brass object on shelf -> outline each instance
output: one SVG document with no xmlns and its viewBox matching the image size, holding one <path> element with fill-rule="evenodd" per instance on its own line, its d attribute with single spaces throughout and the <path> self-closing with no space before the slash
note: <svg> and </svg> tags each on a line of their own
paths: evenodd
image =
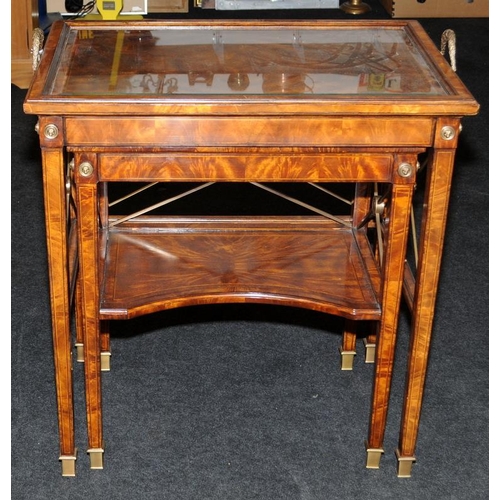
<svg viewBox="0 0 500 500">
<path fill-rule="evenodd" d="M 241 73 L 237 72 L 239 73 L 234 73 L 229 75 L 228 80 L 228 86 L 231 90 L 236 91 L 243 91 L 247 89 L 249 85 L 250 81 L 247 73 Z"/>
<path fill-rule="evenodd" d="M 347 13 L 355 15 L 363 14 L 367 12 L 371 11 L 371 7 L 367 4 L 361 0 L 349 0 L 340 5 L 340 9 Z"/>
</svg>

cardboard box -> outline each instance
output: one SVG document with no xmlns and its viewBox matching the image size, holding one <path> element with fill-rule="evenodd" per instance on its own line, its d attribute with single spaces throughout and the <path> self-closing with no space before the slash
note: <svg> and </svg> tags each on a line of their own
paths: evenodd
<svg viewBox="0 0 500 500">
<path fill-rule="evenodd" d="M 185 13 L 189 12 L 189 4 L 188 0 L 148 0 L 148 13 Z"/>
<path fill-rule="evenodd" d="M 390 15 L 394 18 L 459 18 L 489 17 L 489 0 L 379 0 Z"/>
</svg>

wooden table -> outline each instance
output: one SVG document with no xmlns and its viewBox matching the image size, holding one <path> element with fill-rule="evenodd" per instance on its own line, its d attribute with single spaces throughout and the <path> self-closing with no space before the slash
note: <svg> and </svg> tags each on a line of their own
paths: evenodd
<svg viewBox="0 0 500 500">
<path fill-rule="evenodd" d="M 478 105 L 416 21 L 202 22 L 141 21 L 124 23 L 60 22 L 53 25 L 25 104 L 25 112 L 37 115 L 42 154 L 62 475 L 75 475 L 72 363 L 71 304 L 75 302 L 78 352 L 84 360 L 90 468 L 103 468 L 101 370 L 109 367 L 109 322 L 182 306 L 233 302 L 274 304 L 311 309 L 347 318 L 342 351 L 347 367 L 353 354 L 358 320 L 371 321 L 376 326 L 373 389 L 367 448 L 367 468 L 378 468 L 383 445 L 396 341 L 400 299 L 403 293 L 412 307 L 413 326 L 398 458 L 400 476 L 410 476 L 415 450 L 454 159 L 462 116 L 477 114 Z M 254 212 L 207 215 L 200 205 L 194 215 L 172 215 L 170 208 L 177 200 L 219 187 L 235 191 L 245 186 L 274 195 L 306 211 L 297 215 Z M 416 281 L 406 261 L 411 205 L 421 158 L 428 157 L 426 188 Z M 142 206 L 136 198 L 159 187 L 166 197 Z M 286 190 L 299 185 L 316 193 L 311 203 Z M 333 184 L 353 192 L 340 209 Z M 139 193 L 132 198 L 122 192 Z"/>
</svg>

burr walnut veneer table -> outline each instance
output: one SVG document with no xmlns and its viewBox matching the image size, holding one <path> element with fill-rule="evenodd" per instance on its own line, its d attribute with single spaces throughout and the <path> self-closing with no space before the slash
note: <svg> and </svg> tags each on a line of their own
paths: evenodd
<svg viewBox="0 0 500 500">
<path fill-rule="evenodd" d="M 90 467 L 102 469 L 104 453 L 101 400 L 101 370 L 109 365 L 109 322 L 115 319 L 126 319 L 176 307 L 220 303 L 261 303 L 306 308 L 346 318 L 342 353 L 347 362 L 354 351 L 355 327 L 361 319 L 375 325 L 373 392 L 367 442 L 367 467 L 378 468 L 381 457 L 392 374 L 400 299 L 403 294 L 411 306 L 413 321 L 398 457 L 400 476 L 409 476 L 414 457 L 455 151 L 462 117 L 478 112 L 478 105 L 416 21 L 280 22 L 248 21 L 164 22 L 55 22 L 24 104 L 26 113 L 37 114 L 42 155 L 62 475 L 75 475 L 71 321 L 72 302 L 76 311 L 77 343 L 84 363 Z M 303 210 L 286 213 L 262 213 L 262 205 L 242 213 L 208 213 L 195 196 L 221 188 L 233 193 L 249 188 Z M 426 190 L 416 274 L 405 264 L 412 199 L 421 158 L 426 157 Z M 171 207 L 190 196 L 193 214 L 176 214 Z M 316 194 L 304 199 L 293 189 L 299 185 Z"/>
</svg>

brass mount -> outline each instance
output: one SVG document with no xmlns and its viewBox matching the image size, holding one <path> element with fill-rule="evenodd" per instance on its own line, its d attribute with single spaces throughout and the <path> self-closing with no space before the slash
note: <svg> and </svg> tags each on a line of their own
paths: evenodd
<svg viewBox="0 0 500 500">
<path fill-rule="evenodd" d="M 361 0 L 349 0 L 340 5 L 340 9 L 349 14 L 357 15 L 365 13 L 371 11 L 371 7 L 367 4 Z"/>
</svg>

